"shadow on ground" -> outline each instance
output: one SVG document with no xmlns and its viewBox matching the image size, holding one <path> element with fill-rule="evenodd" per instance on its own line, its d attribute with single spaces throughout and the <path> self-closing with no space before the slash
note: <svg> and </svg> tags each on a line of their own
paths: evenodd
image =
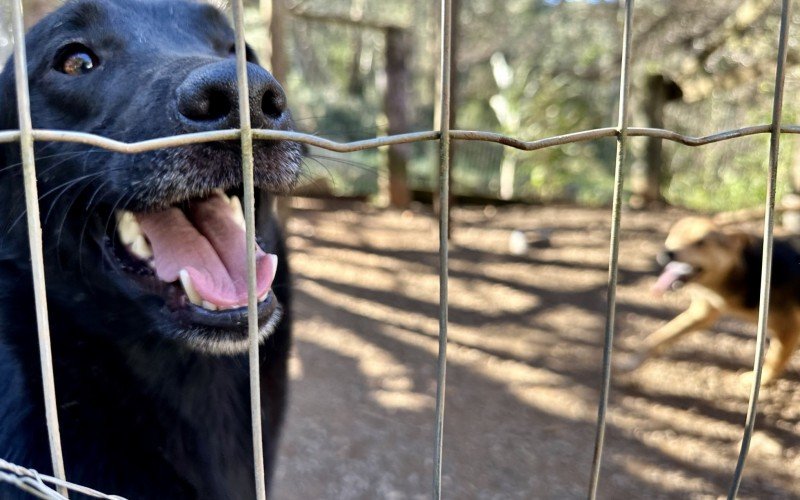
<svg viewBox="0 0 800 500">
<path fill-rule="evenodd" d="M 445 498 L 585 498 L 592 455 L 600 380 L 608 249 L 608 212 L 600 209 L 540 208 L 507 208 L 489 217 L 477 209 L 456 210 L 454 247 L 451 254 L 450 313 L 443 490 Z M 296 210 L 288 230 L 295 280 L 297 320 L 291 403 L 273 499 L 431 498 L 438 315 L 438 269 L 436 221 L 424 211 L 376 212 L 358 204 L 317 206 L 307 203 Z M 726 493 L 738 450 L 748 399 L 737 375 L 753 363 L 753 327 L 726 319 L 714 329 L 682 340 L 665 358 L 652 361 L 633 374 L 614 378 L 600 491 L 600 498 L 715 498 Z M 681 293 L 656 301 L 647 292 L 655 277 L 652 259 L 677 212 L 627 214 L 623 217 L 617 319 L 617 350 L 623 352 L 686 305 L 687 297 Z M 794 367 L 785 378 L 762 394 L 762 412 L 739 498 L 785 498 L 800 497 L 800 379 Z M 510 229 L 549 229 L 550 245 L 520 257 L 506 251 Z"/>
</svg>

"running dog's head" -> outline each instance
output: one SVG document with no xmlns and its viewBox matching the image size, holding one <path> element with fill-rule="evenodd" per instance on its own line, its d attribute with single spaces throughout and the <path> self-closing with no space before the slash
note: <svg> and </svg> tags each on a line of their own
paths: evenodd
<svg viewBox="0 0 800 500">
<path fill-rule="evenodd" d="M 129 155 L 73 143 L 36 142 L 36 165 L 42 217 L 49 298 L 55 307 L 73 311 L 74 321 L 102 331 L 137 332 L 171 338 L 205 350 L 240 351 L 246 346 L 246 242 L 243 228 L 241 154 L 238 140 L 188 145 Z M 223 15 L 209 4 L 188 0 L 72 0 L 39 22 L 26 37 L 32 122 L 35 128 L 88 132 L 128 143 L 178 134 L 239 128 L 239 114 L 233 32 Z M 281 314 L 271 291 L 280 243 L 269 213 L 268 193 L 287 191 L 297 178 L 301 157 L 299 144 L 283 141 L 256 142 L 254 149 L 257 208 L 257 287 L 260 325 L 265 336 Z M 28 267 L 19 145 L 0 143 L 0 197 L 4 205 L 0 213 L 0 260 Z M 248 47 L 249 99 L 252 127 L 289 131 L 293 127 L 283 88 L 258 63 Z M 13 65 L 9 63 L 0 77 L 0 129 L 18 129 Z"/>
<path fill-rule="evenodd" d="M 722 283 L 728 274 L 742 259 L 743 250 L 748 241 L 748 236 L 743 233 L 725 232 L 716 226 L 711 219 L 700 217 L 687 217 L 678 221 L 671 229 L 665 242 L 664 249 L 659 255 L 657 259 L 663 270 L 654 287 L 654 291 L 661 293 L 671 289 L 676 289 L 687 283 L 695 283 L 712 288 Z"/>
</svg>

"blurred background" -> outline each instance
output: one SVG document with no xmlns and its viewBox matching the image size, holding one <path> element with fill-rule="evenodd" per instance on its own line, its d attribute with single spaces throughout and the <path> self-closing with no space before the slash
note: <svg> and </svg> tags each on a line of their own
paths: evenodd
<svg viewBox="0 0 800 500">
<path fill-rule="evenodd" d="M 488 143 L 455 142 L 452 169 L 454 202 L 449 366 L 445 436 L 444 494 L 446 498 L 583 498 L 588 484 L 600 377 L 615 139 L 609 138 L 526 153 Z M 283 203 L 295 277 L 297 320 L 291 407 L 273 498 L 429 498 L 433 445 L 438 285 L 436 220 L 432 206 L 438 181 L 437 143 L 420 143 L 346 155 L 310 148 L 297 196 Z M 438 123 L 439 2 L 415 0 L 262 0 L 247 2 L 248 41 L 286 89 L 299 130 L 342 142 L 431 129 Z M 454 0 L 453 128 L 492 131 L 530 140 L 617 124 L 622 29 L 621 4 L 612 0 Z M 748 396 L 737 375 L 752 366 L 754 326 L 725 319 L 711 331 L 683 339 L 668 355 L 613 381 L 608 437 L 600 491 L 601 498 L 716 498 L 726 494 L 739 446 Z M 664 128 L 693 136 L 770 122 L 781 3 L 767 0 L 668 1 L 639 0 L 634 11 L 630 126 Z M 707 213 L 749 209 L 764 205 L 769 137 L 762 135 L 693 148 L 649 138 L 631 138 L 624 198 L 616 346 L 622 353 L 688 305 L 684 291 L 657 300 L 647 293 L 657 274 L 654 259 L 672 222 L 693 210 Z M 800 498 L 800 379 L 797 360 L 782 380 L 762 393 L 762 410 L 740 498 Z M 797 124 L 800 17 L 795 13 L 790 32 L 783 124 Z M 800 192 L 799 136 L 785 134 L 781 143 L 779 201 Z M 24 0 L 29 25 L 60 2 L 50 0 Z M 12 46 L 6 23 L 0 23 L 0 55 L 7 58 Z M 508 248 L 513 232 L 522 231 L 527 246 Z M 0 2 L 1 19 L 9 19 L 7 2 Z M 759 223 L 744 224 L 757 233 Z"/>
</svg>

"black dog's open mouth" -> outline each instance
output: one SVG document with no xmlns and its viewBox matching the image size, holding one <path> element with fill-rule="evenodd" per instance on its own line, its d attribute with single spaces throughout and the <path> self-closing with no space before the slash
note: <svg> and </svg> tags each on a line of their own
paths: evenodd
<svg viewBox="0 0 800 500">
<path fill-rule="evenodd" d="M 117 225 L 113 245 L 117 263 L 144 290 L 162 297 L 168 310 L 184 323 L 226 328 L 239 327 L 247 325 L 247 254 L 244 217 L 241 203 L 236 195 L 230 196 L 220 190 L 216 190 L 206 197 L 192 199 L 157 212 L 138 213 L 122 210 L 116 211 Z M 277 267 L 277 256 L 265 252 L 257 245 L 256 250 L 256 274 L 259 322 L 270 318 L 278 307 L 270 291 Z"/>
</svg>

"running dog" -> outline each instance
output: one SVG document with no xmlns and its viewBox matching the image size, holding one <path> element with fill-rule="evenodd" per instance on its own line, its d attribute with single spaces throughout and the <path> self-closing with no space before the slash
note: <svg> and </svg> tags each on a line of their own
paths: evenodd
<svg viewBox="0 0 800 500">
<path fill-rule="evenodd" d="M 741 231 L 723 230 L 708 218 L 688 217 L 678 221 L 669 232 L 663 251 L 657 259 L 664 269 L 652 290 L 659 294 L 687 285 L 691 288 L 691 303 L 688 309 L 644 339 L 642 346 L 622 369 L 634 369 L 651 357 L 660 354 L 671 344 L 687 333 L 711 327 L 722 314 L 730 314 L 755 323 L 758 315 L 763 240 Z M 762 375 L 762 382 L 766 384 L 774 381 L 781 375 L 800 339 L 800 244 L 792 239 L 776 239 L 774 243 L 768 327 L 771 337 Z"/>
</svg>

